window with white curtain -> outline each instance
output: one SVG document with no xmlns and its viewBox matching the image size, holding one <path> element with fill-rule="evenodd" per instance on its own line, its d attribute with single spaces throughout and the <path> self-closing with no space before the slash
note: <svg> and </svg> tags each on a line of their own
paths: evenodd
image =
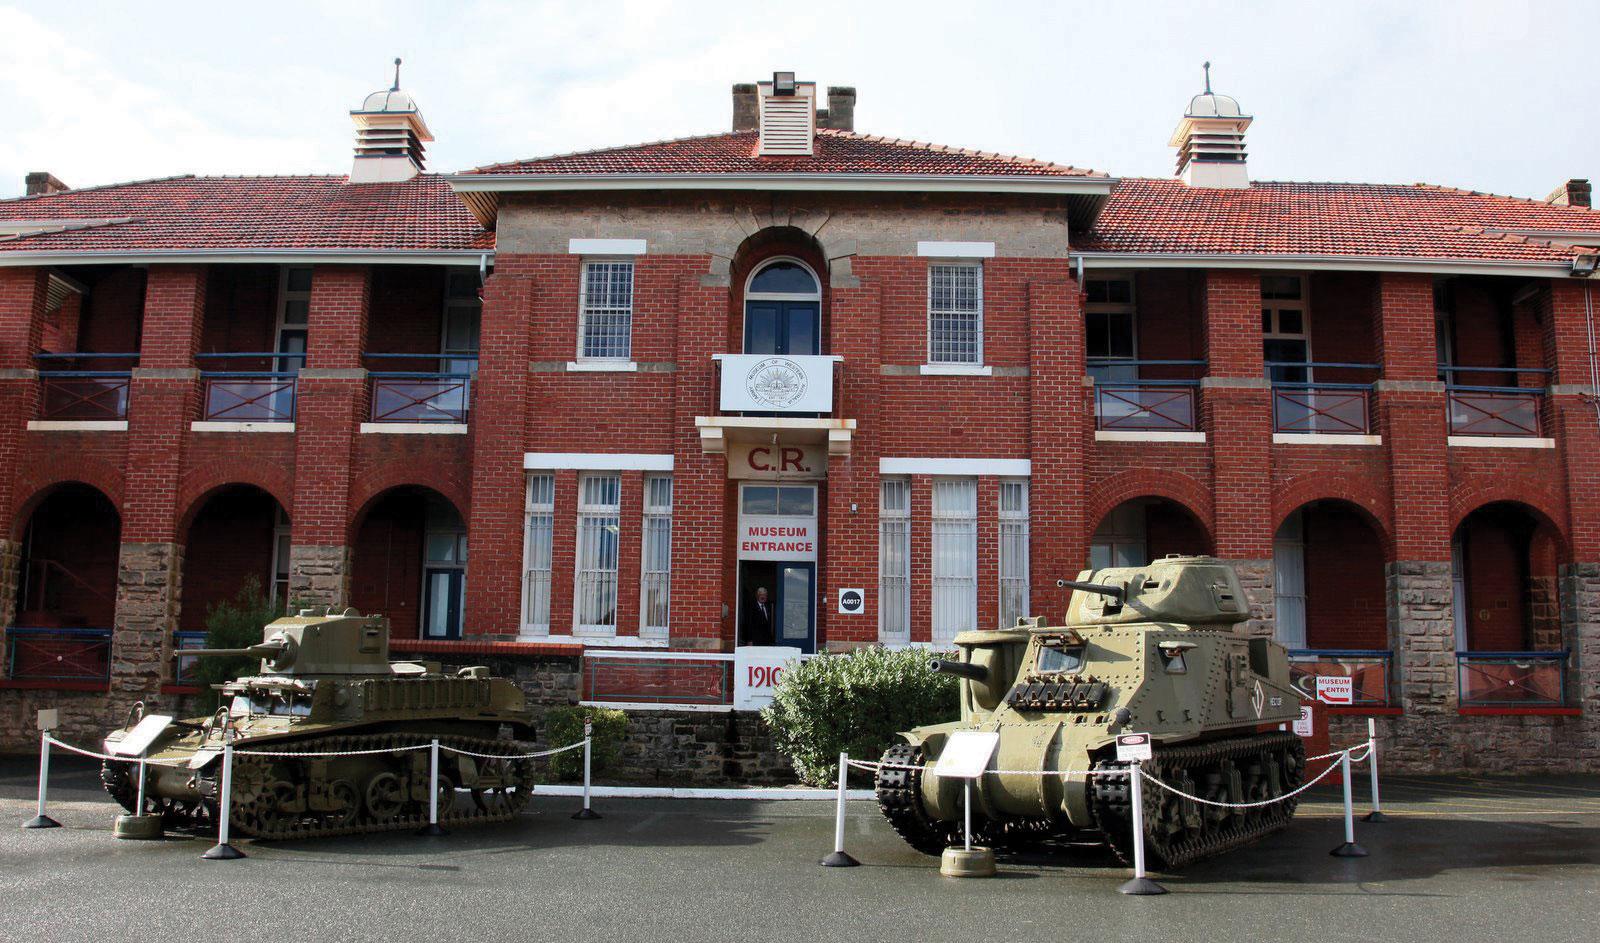
<svg viewBox="0 0 1600 943">
<path fill-rule="evenodd" d="M 525 507 L 524 594 L 523 634 L 548 634 L 550 618 L 553 525 L 554 519 L 554 476 L 547 474 L 535 474 L 528 477 Z"/>
<path fill-rule="evenodd" d="M 983 340 L 982 265 L 970 264 L 931 264 L 928 270 L 928 309 L 929 363 L 979 365 L 983 364 Z"/>
<path fill-rule="evenodd" d="M 631 324 L 633 309 L 634 262 L 614 261 L 589 261 L 584 264 L 580 304 L 579 345 L 578 356 L 580 360 L 628 360 L 631 355 Z"/>
<path fill-rule="evenodd" d="M 1288 649 L 1307 649 L 1306 624 L 1306 607 L 1307 603 L 1304 560 L 1303 515 L 1297 511 L 1287 518 L 1276 534 L 1273 545 L 1274 567 L 1275 635 L 1277 641 Z"/>
<path fill-rule="evenodd" d="M 880 485 L 879 635 L 883 641 L 904 641 L 910 638 L 910 482 L 905 479 L 886 479 Z"/>
<path fill-rule="evenodd" d="M 641 558 L 641 616 L 640 635 L 647 637 L 666 637 L 669 632 L 670 575 L 673 479 L 669 476 L 649 476 L 644 479 L 643 544 Z"/>
<path fill-rule="evenodd" d="M 956 634 L 976 628 L 977 591 L 977 487 L 974 479 L 937 479 L 933 481 L 932 504 L 932 538 L 933 548 L 932 571 L 932 638 L 935 643 L 949 642 Z"/>
<path fill-rule="evenodd" d="M 1028 480 L 1002 480 L 999 484 L 999 623 L 1001 627 L 1013 626 L 1020 617 L 1029 615 L 1029 527 Z"/>
<path fill-rule="evenodd" d="M 620 477 L 615 475 L 586 475 L 579 479 L 579 498 L 577 518 L 577 553 L 575 607 L 575 634 L 594 635 L 615 635 L 617 622 L 618 573 L 618 544 L 620 528 Z"/>
</svg>

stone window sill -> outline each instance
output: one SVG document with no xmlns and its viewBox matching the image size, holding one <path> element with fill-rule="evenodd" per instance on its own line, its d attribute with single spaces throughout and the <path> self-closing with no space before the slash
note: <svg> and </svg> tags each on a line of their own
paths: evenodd
<svg viewBox="0 0 1600 943">
<path fill-rule="evenodd" d="M 296 429 L 294 422 L 234 421 L 196 421 L 191 423 L 190 429 L 194 432 L 260 433 L 294 433 Z"/>
<path fill-rule="evenodd" d="M 993 366 L 985 365 L 934 363 L 925 363 L 920 366 L 919 371 L 921 375 L 928 376 L 992 376 L 994 372 Z"/>
<path fill-rule="evenodd" d="M 1446 438 L 1448 447 L 1485 448 L 1550 449 L 1554 449 L 1554 440 L 1550 438 L 1499 436 L 1473 436 L 1451 435 Z"/>
<path fill-rule="evenodd" d="M 27 431 L 57 431 L 80 432 L 115 431 L 127 431 L 129 423 L 125 420 L 30 420 L 27 424 Z"/>
<path fill-rule="evenodd" d="M 1336 445 L 1359 446 L 1375 446 L 1383 444 L 1381 435 L 1330 433 L 1273 433 L 1273 444 L 1282 445 Z"/>
<path fill-rule="evenodd" d="M 637 372 L 640 366 L 634 361 L 612 361 L 594 360 L 592 361 L 569 361 L 566 365 L 567 372 Z"/>
<path fill-rule="evenodd" d="M 401 422 L 384 422 L 378 423 L 362 422 L 359 428 L 360 434 L 415 435 L 467 435 L 470 426 L 466 423 L 417 422 L 413 423 Z"/>
<path fill-rule="evenodd" d="M 1206 443 L 1206 433 L 1202 431 L 1184 431 L 1096 430 L 1095 440 L 1099 442 L 1145 442 Z"/>
</svg>

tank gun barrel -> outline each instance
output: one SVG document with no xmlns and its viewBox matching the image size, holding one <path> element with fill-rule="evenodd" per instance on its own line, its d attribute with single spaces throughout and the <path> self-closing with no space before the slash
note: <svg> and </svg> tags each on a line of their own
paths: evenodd
<svg viewBox="0 0 1600 943">
<path fill-rule="evenodd" d="M 1057 579 L 1057 586 L 1086 592 L 1095 593 L 1115 599 L 1119 602 L 1126 602 L 1127 589 L 1123 586 L 1100 584 L 1073 580 Z"/>
<path fill-rule="evenodd" d="M 281 641 L 259 643 L 245 648 L 202 649 L 179 649 L 176 653 L 179 657 L 200 656 L 245 656 L 264 659 L 273 659 L 279 656 L 288 648 L 288 643 Z"/>
<path fill-rule="evenodd" d="M 964 662 L 940 659 L 931 659 L 929 665 L 930 670 L 936 673 L 945 673 L 977 682 L 988 681 L 988 672 L 985 667 Z"/>
</svg>

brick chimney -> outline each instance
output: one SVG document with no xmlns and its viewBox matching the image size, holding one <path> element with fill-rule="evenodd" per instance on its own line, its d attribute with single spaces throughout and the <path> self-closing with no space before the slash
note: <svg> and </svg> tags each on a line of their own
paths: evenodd
<svg viewBox="0 0 1600 943">
<path fill-rule="evenodd" d="M 854 131 L 854 112 L 856 100 L 856 90 L 852 87 L 827 87 L 828 107 L 817 111 L 817 127 L 846 131 Z"/>
<path fill-rule="evenodd" d="M 1547 198 L 1546 202 L 1556 205 L 1561 205 L 1588 208 L 1592 207 L 1592 189 L 1589 180 L 1585 179 L 1574 178 L 1557 187 Z"/>
<path fill-rule="evenodd" d="M 759 126 L 759 93 L 755 83 L 737 83 L 732 86 L 732 130 L 736 132 L 757 130 Z"/>
<path fill-rule="evenodd" d="M 29 172 L 25 176 L 25 195 L 42 195 L 66 191 L 70 189 L 66 184 L 49 172 Z"/>
</svg>

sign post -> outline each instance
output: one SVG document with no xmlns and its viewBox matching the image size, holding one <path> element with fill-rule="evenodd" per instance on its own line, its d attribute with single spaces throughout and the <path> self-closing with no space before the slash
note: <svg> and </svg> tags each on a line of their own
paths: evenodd
<svg viewBox="0 0 1600 943">
<path fill-rule="evenodd" d="M 1168 893 L 1164 887 L 1147 876 L 1145 866 L 1142 762 L 1153 759 L 1153 746 L 1149 733 L 1125 733 L 1116 737 L 1116 758 L 1118 762 L 1128 763 L 1131 804 L 1131 828 L 1133 852 L 1133 877 L 1118 888 L 1120 893 L 1132 896 L 1148 896 Z"/>
<path fill-rule="evenodd" d="M 971 842 L 971 810 L 973 781 L 984 775 L 999 741 L 999 732 L 979 731 L 958 731 L 950 735 L 937 763 L 932 771 L 934 775 L 964 780 L 963 805 L 963 848 L 946 848 L 941 859 L 941 874 L 953 877 L 993 877 L 996 871 L 993 850 L 985 847 L 974 847 Z"/>
<path fill-rule="evenodd" d="M 438 810 L 440 790 L 439 771 L 439 752 L 440 744 L 438 738 L 433 738 L 430 743 L 430 787 L 429 810 L 429 824 L 419 829 L 417 834 L 423 836 L 440 836 L 447 833 L 438 823 Z"/>
<path fill-rule="evenodd" d="M 845 851 L 846 806 L 849 763 L 848 752 L 840 752 L 839 759 L 836 806 L 835 837 L 834 851 L 820 861 L 821 865 L 827 867 L 855 867 L 861 863 Z"/>
<path fill-rule="evenodd" d="M 59 724 L 59 715 L 56 709 L 38 710 L 37 724 L 41 734 L 40 763 L 36 816 L 23 824 L 22 829 L 39 829 L 60 827 L 60 823 L 47 815 L 46 810 L 49 768 L 51 733 Z"/>
</svg>

